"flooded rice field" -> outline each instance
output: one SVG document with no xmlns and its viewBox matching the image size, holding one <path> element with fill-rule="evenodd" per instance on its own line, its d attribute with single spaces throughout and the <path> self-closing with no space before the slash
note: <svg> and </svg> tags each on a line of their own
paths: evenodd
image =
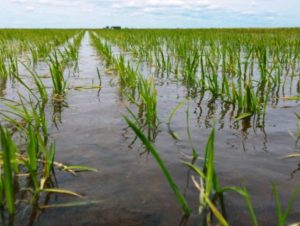
<svg viewBox="0 0 300 226">
<path fill-rule="evenodd" d="M 159 41 L 166 42 L 161 50 L 147 46 L 147 43 L 130 43 L 130 37 L 135 34 L 141 40 L 144 31 L 108 31 L 81 31 L 77 59 L 63 71 L 63 76 L 66 81 L 66 91 L 53 96 L 53 79 L 48 60 L 38 60 L 34 67 L 27 66 L 29 53 L 17 55 L 19 78 L 9 78 L 1 80 L 1 126 L 21 132 L 11 132 L 13 141 L 20 146 L 19 162 L 26 161 L 28 152 L 28 163 L 20 163 L 19 170 L 13 174 L 13 182 L 4 182 L 13 184 L 15 209 L 10 212 L 6 186 L 0 185 L 5 198 L 2 211 L 2 225 L 54 225 L 157 226 L 184 225 L 188 226 L 205 225 L 281 225 L 276 203 L 279 195 L 283 213 L 289 205 L 289 200 L 300 186 L 298 130 L 300 107 L 299 40 L 295 45 L 278 43 L 277 53 L 273 54 L 268 45 L 265 55 L 258 52 L 251 58 L 239 56 L 235 59 L 230 59 L 236 49 L 227 42 L 223 43 L 229 51 L 227 55 L 219 56 L 224 48 L 210 43 L 215 36 L 208 38 L 211 46 L 196 44 L 200 51 L 196 53 L 188 47 L 185 51 L 191 54 L 178 59 L 177 55 L 184 50 L 173 49 L 171 42 L 172 34 L 164 34 L 156 39 L 150 35 L 143 40 L 156 46 Z M 36 149 L 38 159 L 45 155 L 47 160 L 38 160 L 38 167 L 31 166 L 33 157 L 28 150 L 26 134 L 21 126 L 27 127 L 25 113 L 11 107 L 7 100 L 19 101 L 15 106 L 20 106 L 20 99 L 27 107 L 37 100 L 29 95 L 36 94 L 40 99 L 40 93 L 29 70 L 34 70 L 44 84 L 49 97 L 43 109 L 47 123 L 47 133 L 43 133 L 43 125 L 37 129 L 43 135 L 38 139 Z M 51 143 L 55 144 L 55 158 L 49 181 L 43 184 L 47 164 L 51 158 L 43 153 L 40 142 L 46 138 L 47 151 Z M 282 226 L 300 222 L 299 199 L 295 194 L 292 206 Z M 149 150 L 148 142 L 154 147 L 179 191 L 176 193 L 153 151 Z M 251 212 L 247 199 L 233 188 L 238 188 L 249 195 L 255 218 Z M 178 198 L 182 194 L 191 211 L 187 213 Z M 225 67 L 231 80 L 226 82 L 221 77 Z M 189 35 L 184 33 L 173 42 L 190 42 L 181 38 Z M 137 125 L 135 131 L 124 117 L 128 118 Z M 22 120 L 14 124 L 7 114 Z M 212 50 L 209 60 L 205 53 L 206 49 Z M 5 160 L 1 160 L 1 172 L 5 167 Z M 263 59 L 271 54 L 270 63 Z M 197 166 L 202 173 L 197 172 L 191 165 Z M 207 78 L 202 78 L 203 71 L 207 71 Z M 215 64 L 213 56 L 221 58 Z M 280 38 L 285 35 L 275 30 Z M 233 187 L 223 192 L 222 187 Z M 287 62 L 282 68 L 278 62 Z M 233 74 L 228 70 L 232 63 Z M 297 52 L 287 51 L 293 47 Z M 60 46 L 61 52 L 68 51 Z M 11 171 L 15 167 L 11 161 Z M 49 189 L 62 189 L 55 192 Z M 245 49 L 246 55 L 252 53 Z M 31 190 L 32 196 L 26 193 Z M 216 77 L 209 77 L 215 73 Z"/>
</svg>

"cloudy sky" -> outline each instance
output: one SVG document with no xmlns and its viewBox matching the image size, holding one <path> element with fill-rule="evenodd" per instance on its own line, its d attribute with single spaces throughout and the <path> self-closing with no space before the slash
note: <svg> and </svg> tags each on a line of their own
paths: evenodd
<svg viewBox="0 0 300 226">
<path fill-rule="evenodd" d="M 44 27 L 103 27 L 107 25 L 119 25 L 123 27 L 131 27 L 144 28 L 155 27 L 161 28 L 168 27 L 172 28 L 183 27 L 187 28 L 200 27 L 265 27 L 300 26 L 300 0 L 0 0 L 0 27 L 31 27 L 35 28 Z"/>
</svg>

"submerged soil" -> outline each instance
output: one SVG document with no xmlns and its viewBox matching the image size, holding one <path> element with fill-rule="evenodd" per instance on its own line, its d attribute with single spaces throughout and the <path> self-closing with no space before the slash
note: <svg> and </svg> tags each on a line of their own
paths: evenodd
<svg viewBox="0 0 300 226">
<path fill-rule="evenodd" d="M 135 137 L 124 121 L 122 116 L 127 114 L 126 107 L 130 107 L 118 90 L 117 76 L 105 73 L 105 65 L 97 55 L 90 42 L 88 34 L 83 38 L 79 61 L 79 73 L 69 75 L 70 87 L 98 84 L 97 67 L 102 75 L 102 88 L 98 96 L 98 90 L 76 90 L 71 88 L 67 93 L 66 106 L 56 109 L 56 114 L 60 115 L 62 121 L 56 125 L 49 123 L 51 136 L 57 147 L 56 160 L 71 165 L 83 165 L 97 168 L 99 172 L 83 172 L 75 176 L 57 171 L 56 175 L 59 187 L 77 192 L 84 195 L 84 201 L 98 201 L 93 204 L 63 208 L 53 208 L 31 215 L 31 209 L 25 209 L 16 216 L 15 225 L 56 225 L 81 226 L 85 225 L 114 226 L 156 226 L 185 225 L 192 226 L 202 224 L 197 214 L 198 194 L 191 180 L 192 173 L 182 164 L 182 159 L 188 160 L 192 150 L 186 134 L 186 106 L 181 108 L 176 114 L 170 126 L 182 137 L 178 142 L 170 136 L 166 123 L 171 110 L 187 96 L 187 90 L 182 85 L 167 78 L 161 77 L 156 78 L 158 97 L 158 114 L 160 121 L 155 144 L 172 175 L 187 198 L 193 210 L 193 214 L 187 219 L 183 219 L 181 210 L 172 191 L 155 161 L 144 150 L 139 141 L 131 144 Z M 298 167 L 299 159 L 291 159 L 281 160 L 282 156 L 300 151 L 295 139 L 292 135 L 296 130 L 296 120 L 295 113 L 300 111 L 300 103 L 295 101 L 281 101 L 275 107 L 269 104 L 264 124 L 256 125 L 253 119 L 236 122 L 230 117 L 232 110 L 230 106 L 226 106 L 217 100 L 212 100 L 206 94 L 200 103 L 201 94 L 189 100 L 190 127 L 194 145 L 201 157 L 215 119 L 216 127 L 215 152 L 216 158 L 215 162 L 217 174 L 223 186 L 246 186 L 250 192 L 260 225 L 277 225 L 275 202 L 272 193 L 272 183 L 277 184 L 284 208 L 295 187 L 299 185 L 300 173 L 290 174 Z M 233 225 L 252 225 L 243 197 L 228 193 L 225 197 L 225 204 L 229 222 Z M 47 204 L 56 204 L 83 200 L 52 194 Z M 299 209 L 300 205 L 297 201 L 288 222 L 300 222 Z M 9 83 L 2 93 L 7 97 L 13 96 L 18 87 L 12 88 Z M 53 109 L 49 108 L 49 114 L 53 114 Z M 40 66 L 44 74 L 45 67 Z"/>
</svg>

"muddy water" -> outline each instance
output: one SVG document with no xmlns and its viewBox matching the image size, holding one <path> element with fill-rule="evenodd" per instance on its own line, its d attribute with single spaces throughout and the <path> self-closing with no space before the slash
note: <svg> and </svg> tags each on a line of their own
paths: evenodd
<svg viewBox="0 0 300 226">
<path fill-rule="evenodd" d="M 91 46 L 88 34 L 85 34 L 80 51 L 79 74 L 69 78 L 70 86 L 98 84 L 97 67 L 101 70 L 103 87 L 99 95 L 97 90 L 69 90 L 66 101 L 69 107 L 62 108 L 61 119 L 57 129 L 54 124 L 49 124 L 51 136 L 56 142 L 57 149 L 56 160 L 70 165 L 84 165 L 97 168 L 99 172 L 81 173 L 75 177 L 60 171 L 56 174 L 59 187 L 83 194 L 86 200 L 98 201 L 98 203 L 82 206 L 49 209 L 37 215 L 29 216 L 30 209 L 24 210 L 17 215 L 16 225 L 59 225 L 142 226 L 165 226 L 182 225 L 182 214 L 173 194 L 157 165 L 150 155 L 144 154 L 139 141 L 128 148 L 134 137 L 122 119 L 122 115 L 126 113 L 125 107 L 130 105 L 120 96 L 117 86 L 112 86 L 117 80 L 115 76 L 105 74 L 105 66 Z M 278 185 L 283 203 L 286 203 L 292 192 L 300 182 L 300 173 L 296 173 L 292 179 L 290 173 L 297 168 L 299 159 L 279 160 L 283 156 L 300 150 L 291 134 L 296 131 L 296 119 L 294 113 L 300 111 L 299 104 L 292 101 L 282 102 L 278 107 L 268 107 L 264 128 L 256 128 L 251 120 L 236 123 L 230 120 L 231 109 L 216 101 L 211 101 L 208 95 L 200 102 L 200 96 L 189 101 L 190 125 L 194 144 L 201 157 L 214 119 L 216 117 L 216 169 L 222 186 L 245 185 L 249 190 L 260 225 L 276 225 L 275 205 L 271 190 L 273 181 Z M 172 108 L 186 97 L 187 93 L 185 88 L 167 79 L 157 79 L 158 103 L 158 113 L 161 122 L 155 144 L 179 186 L 186 196 L 194 212 L 185 225 L 193 226 L 201 223 L 197 213 L 198 194 L 190 180 L 191 173 L 181 164 L 181 160 L 192 153 L 186 134 L 186 107 L 181 108 L 176 114 L 172 123 L 172 129 L 180 134 L 181 139 L 175 142 L 168 132 L 166 122 Z M 225 198 L 228 218 L 232 225 L 252 225 L 243 199 L 235 194 L 227 194 Z M 56 204 L 83 200 L 79 199 L 52 195 L 48 204 Z M 292 222 L 300 221 L 299 205 L 296 204 L 290 218 Z"/>
</svg>

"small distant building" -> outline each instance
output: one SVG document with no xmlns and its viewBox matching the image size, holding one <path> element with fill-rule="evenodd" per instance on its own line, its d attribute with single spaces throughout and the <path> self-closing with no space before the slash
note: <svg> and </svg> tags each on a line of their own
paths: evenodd
<svg viewBox="0 0 300 226">
<path fill-rule="evenodd" d="M 110 26 L 112 27 L 107 26 L 103 28 L 106 29 L 118 30 L 122 29 L 121 26 Z"/>
<path fill-rule="evenodd" d="M 121 26 L 112 26 L 111 29 L 116 30 L 120 30 L 121 28 Z"/>
</svg>

